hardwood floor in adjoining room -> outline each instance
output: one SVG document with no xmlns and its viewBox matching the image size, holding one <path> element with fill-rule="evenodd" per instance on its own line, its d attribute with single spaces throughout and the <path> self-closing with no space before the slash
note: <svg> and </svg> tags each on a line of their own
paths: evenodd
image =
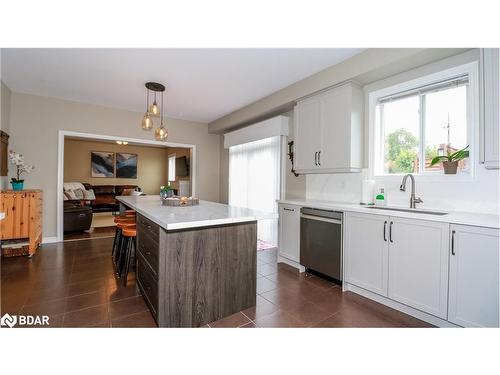
<svg viewBox="0 0 500 375">
<path fill-rule="evenodd" d="M 103 238 L 44 245 L 31 260 L 26 257 L 10 258 L 1 258 L 1 313 L 40 315 L 50 315 L 50 327 L 157 327 L 141 295 L 137 293 L 134 273 L 130 274 L 126 288 L 115 276 L 110 254 L 113 238 Z M 205 327 L 240 327 L 245 328 L 268 327 L 431 327 L 427 323 L 350 292 L 342 293 L 340 287 L 316 276 L 304 273 L 282 263 L 278 264 L 276 248 L 257 252 L 257 305 L 210 324 Z"/>
</svg>

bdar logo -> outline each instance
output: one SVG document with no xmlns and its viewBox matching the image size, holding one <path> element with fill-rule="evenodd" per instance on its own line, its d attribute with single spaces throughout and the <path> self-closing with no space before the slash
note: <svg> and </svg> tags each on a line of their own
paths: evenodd
<svg viewBox="0 0 500 375">
<path fill-rule="evenodd" d="M 3 315 L 0 320 L 0 325 L 3 326 L 8 326 L 11 328 L 15 326 L 17 322 L 17 316 L 12 316 L 7 313 Z"/>
</svg>

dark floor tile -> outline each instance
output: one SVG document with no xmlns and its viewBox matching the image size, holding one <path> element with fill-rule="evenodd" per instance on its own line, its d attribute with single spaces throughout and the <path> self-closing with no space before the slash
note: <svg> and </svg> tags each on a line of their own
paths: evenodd
<svg viewBox="0 0 500 375">
<path fill-rule="evenodd" d="M 248 323 L 238 328 L 256 328 L 256 327 L 255 323 L 251 322 L 249 323 Z"/>
<path fill-rule="evenodd" d="M 157 327 L 156 323 L 153 317 L 149 311 L 142 312 L 127 316 L 117 319 L 111 321 L 111 326 L 121 328 L 153 328 Z"/>
<path fill-rule="evenodd" d="M 288 309 L 299 306 L 308 301 L 305 298 L 301 296 L 295 291 L 284 288 L 278 288 L 264 293 L 260 295 L 270 302 L 276 305 L 282 309 Z"/>
<path fill-rule="evenodd" d="M 316 304 L 323 309 L 333 314 L 339 311 L 342 307 L 346 306 L 354 306 L 354 301 L 351 295 L 353 293 L 347 292 L 343 293 L 340 287 L 335 287 L 316 295 L 310 296 L 308 300 Z"/>
<path fill-rule="evenodd" d="M 256 302 L 256 306 L 247 309 L 242 311 L 249 319 L 253 320 L 264 317 L 264 316 L 269 315 L 275 312 L 279 309 L 278 307 L 261 296 L 257 296 Z"/>
<path fill-rule="evenodd" d="M 67 296 L 69 297 L 98 291 L 107 289 L 107 280 L 108 279 L 104 278 L 97 279 L 71 284 L 68 287 Z"/>
<path fill-rule="evenodd" d="M 257 318 L 254 323 L 257 327 L 278 328 L 298 328 L 306 326 L 302 322 L 290 314 L 280 309 L 273 313 L 265 316 L 261 318 Z"/>
<path fill-rule="evenodd" d="M 109 322 L 109 312 L 108 314 L 109 304 L 98 306 L 72 312 L 67 313 L 64 315 L 63 324 L 64 327 L 88 327 Z"/>
<path fill-rule="evenodd" d="M 214 322 L 210 323 L 209 322 L 210 327 L 215 328 L 235 328 L 239 327 L 248 323 L 250 323 L 250 321 L 247 316 L 246 316 L 240 312 L 234 314 Z"/>
<path fill-rule="evenodd" d="M 315 324 L 314 327 L 333 328 L 389 328 L 404 327 L 401 323 L 375 315 L 361 309 L 347 307 L 343 307 L 341 310 L 322 321 Z"/>
<path fill-rule="evenodd" d="M 332 315 L 331 313 L 323 309 L 317 305 L 311 302 L 306 302 L 306 303 L 293 307 L 285 311 L 287 312 L 299 320 L 303 323 L 308 326 L 318 323 Z"/>
<path fill-rule="evenodd" d="M 262 275 L 265 276 L 273 274 L 277 272 L 277 268 L 275 264 L 265 264 L 263 265 L 257 265 L 257 272 Z"/>
<path fill-rule="evenodd" d="M 65 312 L 70 312 L 83 309 L 100 305 L 108 303 L 109 301 L 106 291 L 99 291 L 70 297 L 66 299 Z"/>
<path fill-rule="evenodd" d="M 25 305 L 20 312 L 20 314 L 25 315 L 56 315 L 61 314 L 65 312 L 65 299 L 46 301 L 40 303 L 29 305 Z"/>
<path fill-rule="evenodd" d="M 112 282 L 108 283 L 108 288 L 106 292 L 110 301 L 115 301 L 141 295 L 138 289 L 134 280 L 128 281 L 127 286 L 123 286 L 119 278 L 116 282 Z"/>
<path fill-rule="evenodd" d="M 142 296 L 133 297 L 116 301 L 110 303 L 110 317 L 112 320 L 120 318 L 125 316 L 134 314 L 140 312 L 147 311 L 148 308 Z"/>
<path fill-rule="evenodd" d="M 258 294 L 259 294 L 270 291 L 277 288 L 277 284 L 268 279 L 264 277 L 259 277 L 261 278 L 257 278 L 257 286 L 256 290 Z"/>
</svg>

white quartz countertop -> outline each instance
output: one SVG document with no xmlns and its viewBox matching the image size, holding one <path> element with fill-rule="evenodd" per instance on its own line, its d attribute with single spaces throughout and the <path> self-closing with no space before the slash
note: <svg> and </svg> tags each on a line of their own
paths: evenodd
<svg viewBox="0 0 500 375">
<path fill-rule="evenodd" d="M 235 223 L 248 222 L 259 220 L 277 218 L 277 214 L 263 212 L 207 201 L 200 200 L 199 205 L 189 206 L 166 206 L 162 205 L 159 195 L 148 195 L 146 196 L 119 196 L 116 199 L 145 217 L 151 220 L 166 230 L 174 230 L 201 227 L 222 225 Z"/>
<path fill-rule="evenodd" d="M 500 228 L 500 215 L 455 211 L 445 211 L 449 213 L 445 215 L 437 215 L 409 212 L 396 211 L 384 209 L 368 208 L 359 204 L 353 203 L 312 200 L 288 199 L 277 201 L 280 203 L 314 208 L 334 210 L 344 212 L 357 212 L 405 218 L 416 219 L 449 223 L 493 228 Z M 426 208 L 416 208 L 425 212 Z M 393 207 L 398 208 L 408 209 L 408 207 Z M 426 209 L 432 211 L 437 211 L 446 212 L 441 210 L 434 210 Z"/>
</svg>

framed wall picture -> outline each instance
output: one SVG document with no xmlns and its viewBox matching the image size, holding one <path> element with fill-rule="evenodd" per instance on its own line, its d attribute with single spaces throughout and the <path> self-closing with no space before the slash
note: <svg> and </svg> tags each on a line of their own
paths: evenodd
<svg viewBox="0 0 500 375">
<path fill-rule="evenodd" d="M 91 177 L 105 177 L 110 178 L 114 177 L 115 155 L 113 152 L 93 151 L 91 153 Z"/>
<path fill-rule="evenodd" d="M 137 178 L 137 162 L 138 158 L 137 154 L 125 153 L 116 153 L 116 177 L 119 178 L 133 178 L 133 179 Z"/>
</svg>

